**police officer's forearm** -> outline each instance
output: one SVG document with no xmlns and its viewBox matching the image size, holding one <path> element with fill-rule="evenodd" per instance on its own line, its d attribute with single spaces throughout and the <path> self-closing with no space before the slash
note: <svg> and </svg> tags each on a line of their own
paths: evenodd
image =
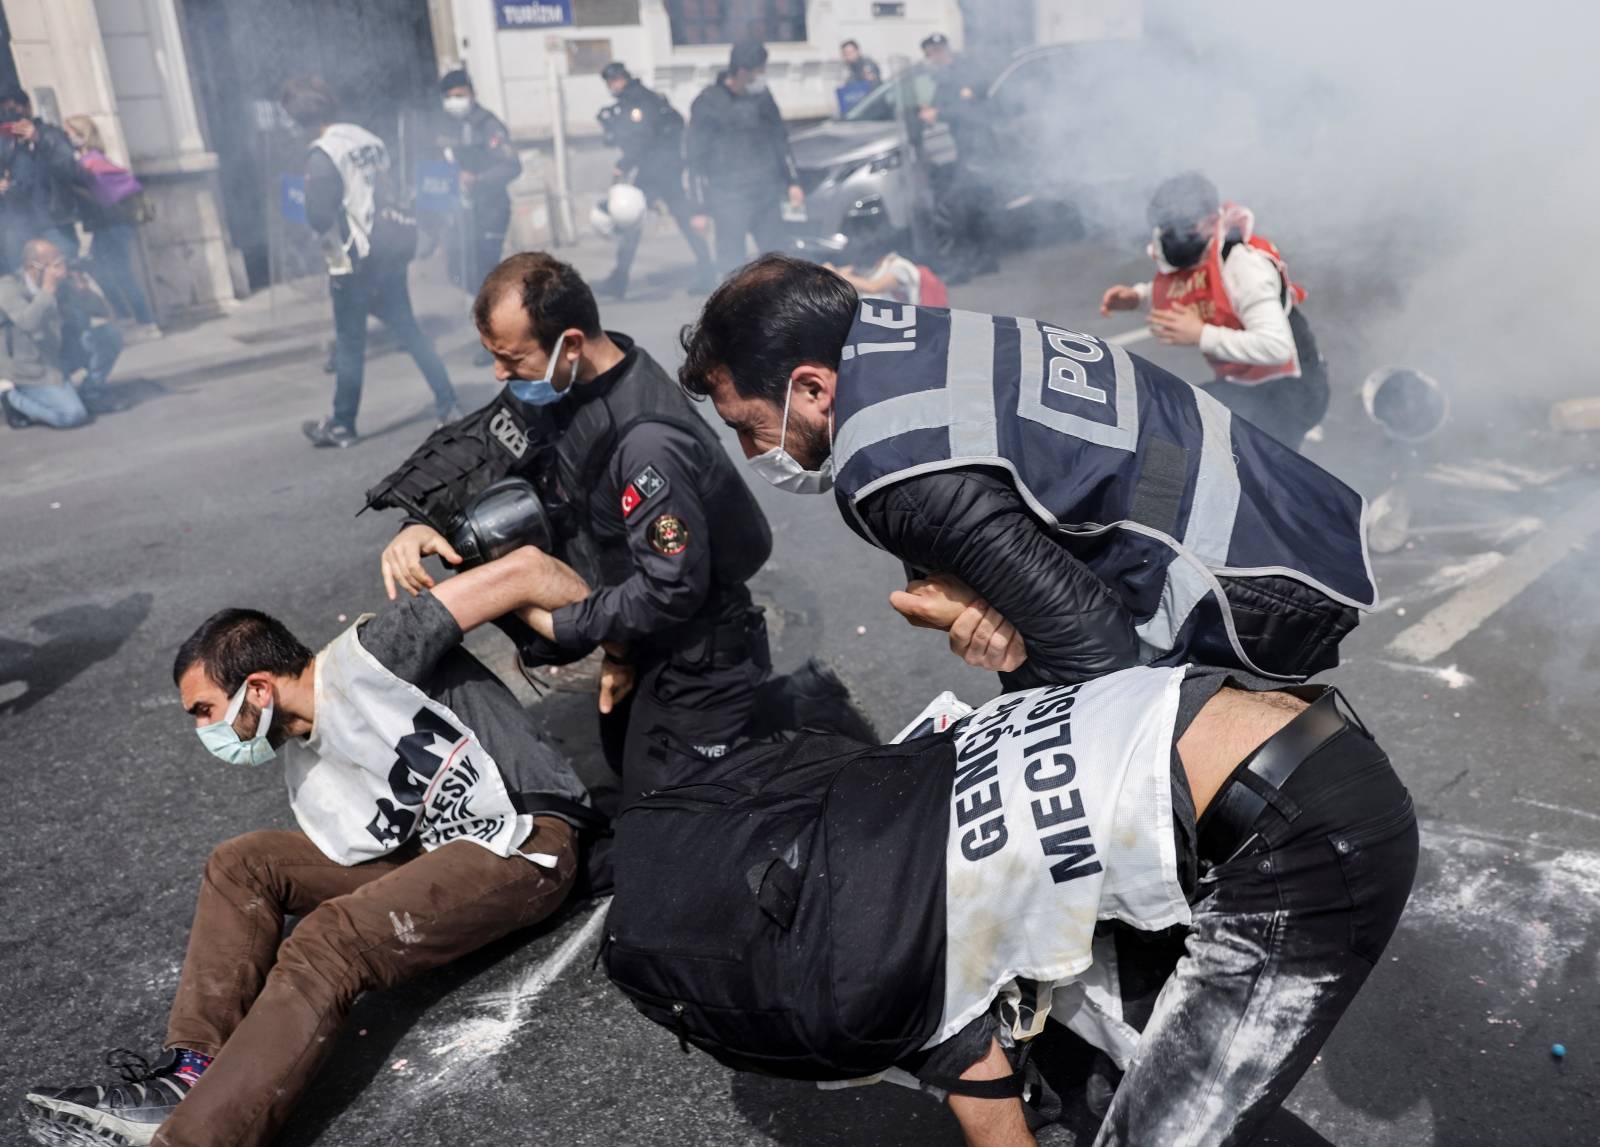
<svg viewBox="0 0 1600 1147">
<path fill-rule="evenodd" d="M 1136 663 L 1139 648 L 1131 616 L 1103 581 L 1048 536 L 1004 480 L 983 474 L 958 472 L 928 475 L 899 484 L 868 500 L 861 508 L 873 532 L 890 552 L 919 569 L 951 574 L 965 582 L 1019 631 L 1027 648 L 1029 673 L 1042 682 L 1071 683 Z"/>
<path fill-rule="evenodd" d="M 660 582 L 642 575 L 636 575 L 620 585 L 605 588 L 552 614 L 550 638 L 565 650 L 591 649 L 602 642 L 627 643 L 651 637 L 693 618 L 705 600 L 709 589 L 709 578 L 692 574 L 675 583 Z"/>
</svg>

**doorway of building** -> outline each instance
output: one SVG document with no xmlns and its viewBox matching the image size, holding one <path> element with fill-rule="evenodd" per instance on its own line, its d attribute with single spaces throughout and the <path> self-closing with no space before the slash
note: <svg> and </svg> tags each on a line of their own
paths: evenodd
<svg viewBox="0 0 1600 1147">
<path fill-rule="evenodd" d="M 341 97 L 341 117 L 362 124 L 396 147 L 398 126 L 405 111 L 437 106 L 436 59 L 426 0 L 361 0 L 360 4 L 307 0 L 185 0 L 180 6 L 195 88 L 208 146 L 217 154 L 229 234 L 243 256 L 251 288 L 263 288 L 271 282 L 273 214 L 280 211 L 281 175 L 303 170 L 305 142 L 285 120 L 276 104 L 282 81 L 297 73 L 320 73 Z"/>
</svg>

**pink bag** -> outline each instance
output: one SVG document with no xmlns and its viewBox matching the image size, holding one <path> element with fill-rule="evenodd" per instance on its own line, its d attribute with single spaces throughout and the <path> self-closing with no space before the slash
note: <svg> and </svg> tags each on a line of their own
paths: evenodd
<svg viewBox="0 0 1600 1147">
<path fill-rule="evenodd" d="M 129 171 L 115 164 L 100 151 L 91 149 L 84 152 L 79 163 L 86 176 L 86 186 L 95 200 L 101 207 L 111 207 L 142 191 L 142 185 Z"/>
</svg>

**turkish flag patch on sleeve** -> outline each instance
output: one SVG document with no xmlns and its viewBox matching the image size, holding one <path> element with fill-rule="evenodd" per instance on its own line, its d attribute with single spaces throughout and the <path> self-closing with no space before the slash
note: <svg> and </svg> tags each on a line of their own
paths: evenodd
<svg viewBox="0 0 1600 1147">
<path fill-rule="evenodd" d="M 638 507 L 654 498 L 667 488 L 669 482 L 651 465 L 646 465 L 624 488 L 621 495 L 621 508 L 624 518 L 629 517 Z"/>
</svg>

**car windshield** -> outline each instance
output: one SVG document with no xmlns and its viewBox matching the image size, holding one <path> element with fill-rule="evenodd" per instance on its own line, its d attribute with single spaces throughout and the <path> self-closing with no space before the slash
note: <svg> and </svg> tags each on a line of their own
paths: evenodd
<svg viewBox="0 0 1600 1147">
<path fill-rule="evenodd" d="M 886 81 L 863 98 L 843 117 L 848 122 L 894 121 L 900 113 L 900 101 L 905 90 L 909 89 L 913 103 L 918 107 L 932 102 L 933 79 L 925 68 L 917 68 Z"/>
</svg>

